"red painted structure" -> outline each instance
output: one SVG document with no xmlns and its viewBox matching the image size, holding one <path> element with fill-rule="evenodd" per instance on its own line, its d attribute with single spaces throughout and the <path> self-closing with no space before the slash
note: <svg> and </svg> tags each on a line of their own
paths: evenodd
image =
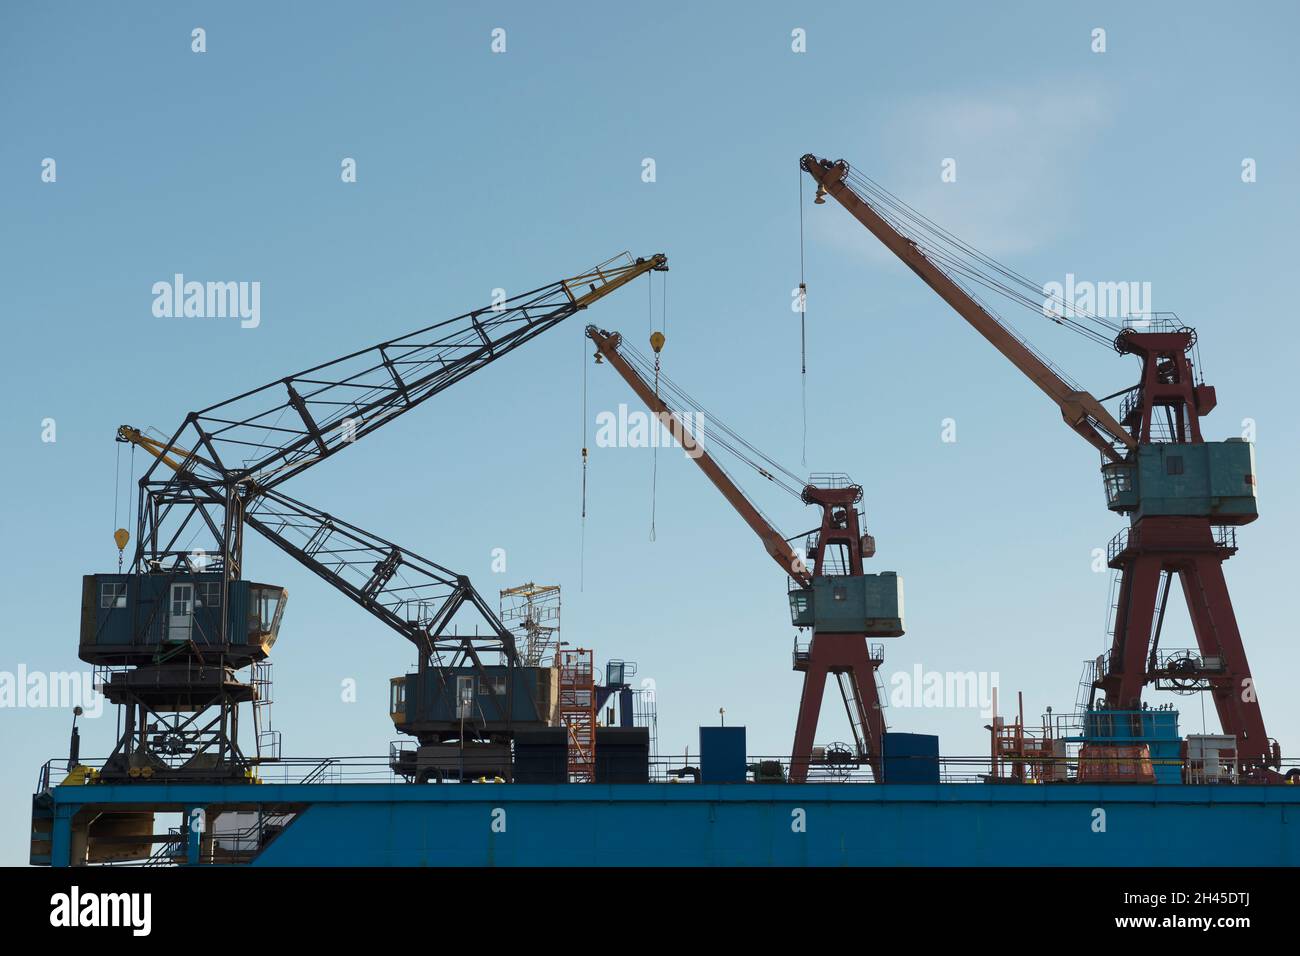
<svg viewBox="0 0 1300 956">
<path fill-rule="evenodd" d="M 794 669 L 806 673 L 791 761 L 790 781 L 805 782 L 812 759 L 813 743 L 828 673 L 837 675 L 856 742 L 857 756 L 871 765 L 879 781 L 882 735 L 885 728 L 874 673 L 883 660 L 870 651 L 866 633 L 818 633 L 816 627 L 807 650 L 795 652 Z M 622 336 L 589 325 L 586 333 L 597 348 L 597 359 L 607 361 L 690 454 L 699 467 L 764 544 L 765 550 L 801 589 L 813 587 L 814 572 L 741 491 L 690 431 L 689 427 L 620 351 Z M 823 484 L 807 484 L 801 492 L 804 503 L 822 507 L 821 526 L 809 555 L 817 575 L 835 574 L 864 578 L 862 559 L 874 555 L 874 540 L 861 532 L 856 504 L 861 501 L 863 488 L 846 480 L 831 479 Z M 878 636 L 902 636 L 902 628 L 880 632 Z"/>
<path fill-rule="evenodd" d="M 1112 541 L 1107 560 L 1121 575 L 1112 649 L 1097 665 L 1092 687 L 1106 694 L 1103 706 L 1124 710 L 1139 708 L 1145 686 L 1210 692 L 1224 733 L 1236 736 L 1242 777 L 1276 779 L 1269 767 L 1280 766 L 1279 746 L 1268 739 L 1221 564 L 1236 551 L 1234 526 L 1254 520 L 1255 512 L 1217 513 L 1213 503 L 1163 506 L 1164 513 L 1144 513 L 1136 497 L 1131 507 L 1112 504 L 1112 511 L 1132 511 L 1131 526 Z M 1116 418 L 1093 396 L 1068 382 L 954 279 L 972 267 L 953 260 L 953 246 L 962 254 L 977 253 L 958 241 L 940 251 L 929 250 L 894 224 L 908 221 L 915 230 L 934 225 L 863 178 L 852 176 L 848 163 L 804 155 L 799 166 L 817 182 L 816 205 L 831 196 L 1060 407 L 1065 422 L 1103 455 L 1103 476 L 1137 475 L 1143 451 L 1158 445 L 1205 445 L 1198 419 L 1216 406 L 1214 388 L 1196 382 L 1189 354 L 1196 342 L 1194 330 L 1147 322 L 1147 330 L 1125 327 L 1115 337 L 1116 350 L 1142 359 L 1142 377 Z M 1161 655 L 1158 643 L 1173 575 L 1180 579 L 1200 654 Z M 1254 472 L 1244 474 L 1245 485 L 1253 497 Z"/>
<path fill-rule="evenodd" d="M 828 673 L 836 675 L 858 748 L 858 756 L 869 763 L 878 782 L 881 778 L 881 744 L 885 726 L 875 673 L 883 661 L 881 656 L 872 653 L 866 634 L 818 633 L 815 628 L 806 651 L 795 650 L 794 669 L 805 674 L 792 752 L 790 778 L 793 783 L 806 781 Z M 822 507 L 822 522 L 809 557 L 814 563 L 815 574 L 827 574 L 832 562 L 827 551 L 840 548 L 841 562 L 834 572 L 855 577 L 864 576 L 863 559 L 874 555 L 874 541 L 860 529 L 856 504 L 862 499 L 862 486 L 822 487 L 810 484 L 803 492 L 804 502 Z"/>
<path fill-rule="evenodd" d="M 1224 733 L 1237 737 L 1239 761 L 1244 774 L 1280 764 L 1277 744 L 1268 739 L 1222 565 L 1236 550 L 1235 535 L 1216 534 L 1216 526 L 1246 524 L 1256 516 L 1139 515 L 1109 548 L 1109 565 L 1121 573 L 1112 648 L 1094 682 L 1110 707 L 1123 710 L 1139 708 L 1144 687 L 1163 682 L 1209 690 Z M 1164 413 L 1168 429 L 1160 437 L 1171 444 L 1203 444 L 1199 418 L 1216 406 L 1214 387 L 1196 383 L 1189 353 L 1196 341 L 1191 329 L 1156 332 L 1125 331 L 1117 338 L 1117 350 L 1140 357 L 1143 371 L 1134 399 L 1121 420 L 1141 446 L 1153 443 L 1157 413 Z M 1157 657 L 1160 628 L 1173 575 L 1178 575 L 1200 653 L 1200 666 L 1190 657 L 1170 663 Z"/>
</svg>

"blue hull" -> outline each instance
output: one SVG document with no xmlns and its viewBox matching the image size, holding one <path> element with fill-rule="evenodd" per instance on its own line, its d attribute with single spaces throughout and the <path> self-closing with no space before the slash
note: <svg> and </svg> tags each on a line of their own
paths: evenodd
<svg viewBox="0 0 1300 956">
<path fill-rule="evenodd" d="M 1300 863 L 1300 786 L 1024 785 L 954 784 L 926 785 L 490 785 L 312 784 L 243 786 L 67 786 L 54 788 L 53 863 L 67 862 L 71 816 L 80 806 L 151 805 L 160 810 L 296 802 L 306 807 L 252 862 L 261 866 L 1149 866 L 1291 866 Z"/>
</svg>

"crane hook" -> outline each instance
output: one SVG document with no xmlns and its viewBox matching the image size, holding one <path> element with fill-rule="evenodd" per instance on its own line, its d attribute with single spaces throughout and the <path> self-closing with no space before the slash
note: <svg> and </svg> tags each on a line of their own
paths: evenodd
<svg viewBox="0 0 1300 956">
<path fill-rule="evenodd" d="M 118 567 L 119 573 L 121 572 L 124 550 L 130 539 L 130 534 L 125 528 L 118 528 L 114 533 L 114 540 L 119 550 Z"/>
</svg>

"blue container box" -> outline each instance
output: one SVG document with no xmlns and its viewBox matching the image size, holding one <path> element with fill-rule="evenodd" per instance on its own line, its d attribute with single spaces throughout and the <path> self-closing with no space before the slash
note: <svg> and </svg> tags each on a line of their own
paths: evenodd
<svg viewBox="0 0 1300 956">
<path fill-rule="evenodd" d="M 742 783 L 746 781 L 747 768 L 746 759 L 746 727 L 702 727 L 699 733 L 700 745 L 701 783 Z"/>
<path fill-rule="evenodd" d="M 936 784 L 940 782 L 939 748 L 938 737 L 933 735 L 902 733 L 884 733 L 882 737 L 883 783 Z"/>
</svg>

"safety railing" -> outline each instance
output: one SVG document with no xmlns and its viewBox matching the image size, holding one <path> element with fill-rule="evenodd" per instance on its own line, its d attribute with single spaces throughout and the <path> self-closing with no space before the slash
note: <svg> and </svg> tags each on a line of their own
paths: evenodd
<svg viewBox="0 0 1300 956">
<path fill-rule="evenodd" d="M 808 663 L 812 639 L 803 639 L 797 634 L 793 640 L 792 661 L 794 666 Z M 868 654 L 870 659 L 874 661 L 883 661 L 885 656 L 885 644 L 877 643 L 868 643 Z"/>
<path fill-rule="evenodd" d="M 797 635 L 793 641 L 792 662 L 795 667 L 808 662 L 810 653 L 811 640 L 801 640 Z"/>
<path fill-rule="evenodd" d="M 855 483 L 848 474 L 840 472 L 815 472 L 809 474 L 807 483 L 821 488 L 838 489 L 853 487 Z"/>
<path fill-rule="evenodd" d="M 1119 532 L 1108 542 L 1107 551 L 1107 563 L 1113 562 L 1117 556 L 1128 548 L 1132 536 L 1136 545 L 1136 537 L 1131 535 L 1131 528 L 1124 528 Z"/>
<path fill-rule="evenodd" d="M 38 772 L 38 779 L 34 793 L 40 794 L 50 789 L 51 785 L 62 781 L 73 768 L 68 758 L 53 758 L 43 763 Z M 57 776 L 57 780 L 53 779 Z"/>
<path fill-rule="evenodd" d="M 169 827 L 167 839 L 159 843 L 150 856 L 142 865 L 152 867 L 174 865 L 185 856 L 187 833 L 182 827 Z"/>
<path fill-rule="evenodd" d="M 404 779 L 393 773 L 386 755 L 324 758 L 289 758 L 273 767 L 274 774 L 258 775 L 260 784 L 383 784 L 404 783 Z M 821 748 L 821 754 L 829 754 L 833 759 L 812 759 L 809 782 L 872 783 L 876 780 L 868 762 L 831 747 Z M 937 760 L 940 783 L 975 783 L 988 781 L 994 774 L 991 754 L 973 756 L 940 756 Z M 648 780 L 655 783 L 689 784 L 697 780 L 701 771 L 698 753 L 653 756 L 648 763 Z M 745 782 L 780 782 L 788 779 L 791 758 L 787 755 L 747 756 Z M 59 785 L 62 779 L 57 768 L 65 759 L 59 758 L 42 765 L 37 792 Z M 1049 759 L 1068 767 L 1071 779 L 1076 774 L 1079 758 L 1076 751 L 1065 756 L 1037 757 L 1039 762 Z M 1284 775 L 1290 771 L 1300 778 L 1300 759 L 1283 759 L 1280 770 Z M 934 757 L 917 756 L 903 759 L 935 764 Z M 999 762 L 1004 768 L 1013 762 L 1013 758 L 1003 756 Z M 314 771 L 328 765 L 329 773 Z M 87 762 L 94 767 L 103 761 Z M 177 796 L 176 803 L 181 804 L 184 798 Z"/>
<path fill-rule="evenodd" d="M 1135 550 L 1140 548 L 1142 543 L 1140 529 L 1136 527 L 1127 527 L 1119 531 L 1110 541 L 1107 546 L 1107 562 L 1112 562 L 1122 553 L 1131 549 Z M 1237 550 L 1237 540 L 1235 526 L 1212 526 L 1212 549 L 1232 553 Z"/>
<path fill-rule="evenodd" d="M 1147 428 L 1145 439 L 1151 443 L 1162 444 L 1174 443 L 1186 440 L 1186 435 L 1177 421 L 1153 410 Z M 1141 390 L 1137 389 L 1127 393 L 1120 401 L 1118 420 L 1135 431 L 1140 423 L 1134 414 L 1141 409 L 1144 398 Z M 1126 450 L 1118 449 L 1122 453 Z"/>
<path fill-rule="evenodd" d="M 1124 316 L 1121 320 L 1123 328 L 1138 332 L 1148 332 L 1153 333 L 1178 331 L 1185 327 L 1182 321 L 1175 312 L 1147 312 L 1143 313 L 1134 313 Z"/>
<path fill-rule="evenodd" d="M 1217 549 L 1234 552 L 1237 550 L 1237 544 L 1236 531 L 1235 527 L 1229 526 L 1216 526 L 1213 528 L 1214 542 Z"/>
</svg>

